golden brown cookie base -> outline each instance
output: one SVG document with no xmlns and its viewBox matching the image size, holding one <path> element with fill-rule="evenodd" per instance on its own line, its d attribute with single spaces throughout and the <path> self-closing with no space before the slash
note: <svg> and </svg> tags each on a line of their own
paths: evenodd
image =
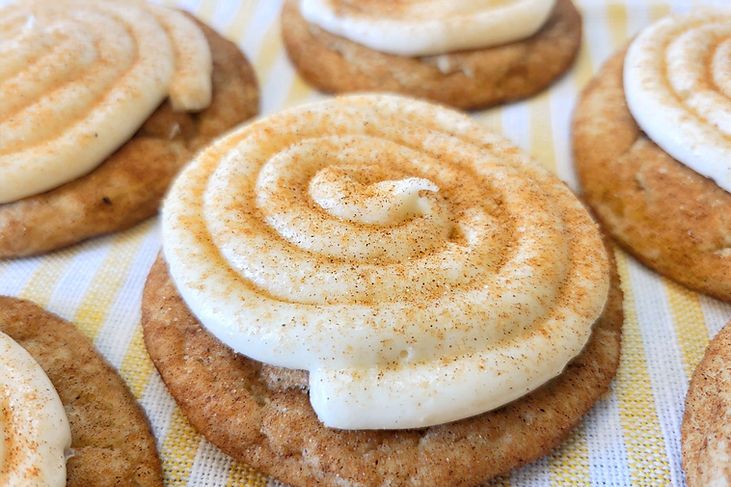
<svg viewBox="0 0 731 487">
<path fill-rule="evenodd" d="M 61 398 L 71 426 L 73 455 L 67 462 L 67 486 L 87 487 L 124 486 L 162 486 L 162 474 L 154 439 L 143 412 L 121 378 L 96 351 L 90 341 L 71 324 L 27 301 L 0 296 L 0 331 L 10 336 L 28 351 L 44 370 Z"/>
<path fill-rule="evenodd" d="M 156 110 L 132 139 L 89 174 L 53 190 L 12 203 L 0 205 L 0 258 L 18 257 L 46 252 L 78 242 L 94 236 L 125 229 L 155 214 L 170 183 L 181 167 L 190 160 L 195 152 L 220 134 L 258 113 L 258 88 L 253 70 L 244 56 L 237 47 L 199 21 L 210 44 L 213 57 L 213 100 L 208 108 L 198 113 L 175 113 L 167 101 Z"/>
<path fill-rule="evenodd" d="M 142 302 L 142 323 L 146 347 L 169 390 L 195 428 L 229 455 L 294 486 L 389 485 L 393 487 L 409 485 L 450 486 L 472 486 L 538 458 L 557 446 L 606 390 L 618 367 L 623 317 L 621 289 L 613 263 L 611 294 L 606 310 L 595 326 L 592 338 L 582 354 L 570 364 L 561 376 L 533 393 L 503 408 L 458 422 L 417 430 L 389 431 L 344 431 L 325 428 L 318 420 L 301 385 L 305 373 L 269 367 L 235 353 L 205 331 L 183 302 L 171 281 L 161 256 L 154 265 L 148 278 Z"/>
<path fill-rule="evenodd" d="M 558 0 L 556 8 L 544 27 L 535 35 L 525 40 L 491 48 L 459 52 L 424 58 L 411 58 L 381 53 L 327 32 L 307 22 L 300 14 L 297 0 L 287 0 L 282 11 L 282 33 L 287 52 L 303 78 L 324 92 L 339 93 L 359 91 L 388 91 L 432 100 L 463 109 L 482 108 L 530 96 L 544 89 L 566 71 L 572 64 L 581 43 L 581 16 L 570 0 Z M 450 69 L 443 71 L 437 67 L 437 58 Z"/>
<path fill-rule="evenodd" d="M 701 362 L 694 372 L 686 399 L 685 411 L 682 428 L 682 441 L 683 465 L 688 487 L 698 487 L 731 485 L 731 321 L 710 343 Z"/>
<path fill-rule="evenodd" d="M 696 173 L 672 158 L 644 135 L 635 122 L 626 104 L 622 79 L 624 52 L 620 52 L 608 62 L 585 90 L 576 110 L 573 126 L 573 142 L 576 165 L 586 200 L 609 232 L 636 257 L 651 268 L 691 288 L 731 302 L 731 196 L 712 181 Z"/>
</svg>

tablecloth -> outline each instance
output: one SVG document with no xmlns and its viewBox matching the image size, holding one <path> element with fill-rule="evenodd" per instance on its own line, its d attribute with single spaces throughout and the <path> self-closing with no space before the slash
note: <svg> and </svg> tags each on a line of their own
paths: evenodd
<svg viewBox="0 0 731 487">
<path fill-rule="evenodd" d="M 655 274 L 618 249 L 616 253 L 624 290 L 626 318 L 621 366 L 611 389 L 561 447 L 549 455 L 490 484 L 518 486 L 631 485 L 683 485 L 679 432 L 688 381 L 710 338 L 731 318 L 731 306 L 694 293 Z M 139 322 L 141 294 L 146 275 L 160 247 L 157 219 L 151 219 L 127 231 L 100 238 L 40 257 L 0 262 L 0 293 L 27 298 L 75 323 L 122 375 L 148 415 L 159 446 L 167 485 L 223 486 L 228 485 L 260 486 L 277 484 L 243 464 L 233 461 L 195 432 L 175 405 L 145 351 Z M 502 133 L 576 188 L 576 179 L 572 166 L 569 131 L 571 114 L 578 93 L 606 58 L 642 27 L 671 11 L 686 11 L 702 4 L 730 5 L 728 0 L 705 1 L 679 0 L 577 0 L 584 16 L 584 43 L 576 64 L 567 76 L 545 92 L 525 102 L 475 113 L 474 117 L 488 127 Z M 280 0 L 168 0 L 162 3 L 190 10 L 238 44 L 254 64 L 261 86 L 263 114 L 322 97 L 297 77 L 284 52 L 279 31 Z"/>
</svg>

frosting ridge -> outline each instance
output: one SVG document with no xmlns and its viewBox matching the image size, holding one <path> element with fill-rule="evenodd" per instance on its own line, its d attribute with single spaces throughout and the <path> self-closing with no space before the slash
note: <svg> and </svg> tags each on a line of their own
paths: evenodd
<svg viewBox="0 0 731 487">
<path fill-rule="evenodd" d="M 501 406 L 555 377 L 584 346 L 605 304 L 609 283 L 607 258 L 597 227 L 577 199 L 561 182 L 521 155 L 517 149 L 460 114 L 422 102 L 385 94 L 344 97 L 279 113 L 236 131 L 201 154 L 179 177 L 166 200 L 162 216 L 164 252 L 172 278 L 185 301 L 206 328 L 234 350 L 271 365 L 310 370 L 310 401 L 326 426 L 351 429 L 413 428 L 456 420 Z"/>
<path fill-rule="evenodd" d="M 632 43 L 626 55 L 624 71 L 624 88 L 629 109 L 640 127 L 656 144 L 678 161 L 700 174 L 711 179 L 727 192 L 731 192 L 731 10 L 711 9 L 699 9 L 691 14 L 666 17 L 642 31 Z"/>
<path fill-rule="evenodd" d="M 378 51 L 405 56 L 426 56 L 461 50 L 490 47 L 523 39 L 535 34 L 546 21 L 555 5 L 555 0 L 369 0 L 365 1 L 339 0 L 300 0 L 300 9 L 305 20 L 325 30 Z"/>
<path fill-rule="evenodd" d="M 197 25 L 180 12 L 139 2 L 124 2 L 77 0 L 36 0 L 4 8 L 0 27 L 0 169 L 4 175 L 0 182 L 0 203 L 6 203 L 49 190 L 89 172 L 131 137 L 163 100 L 169 95 L 174 108 L 182 110 L 199 110 L 210 104 L 212 60 L 207 41 Z"/>
</svg>

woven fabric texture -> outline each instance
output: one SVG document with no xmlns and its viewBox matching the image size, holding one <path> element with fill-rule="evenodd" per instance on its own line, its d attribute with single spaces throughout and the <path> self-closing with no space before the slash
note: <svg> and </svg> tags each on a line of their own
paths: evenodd
<svg viewBox="0 0 731 487">
<path fill-rule="evenodd" d="M 623 354 L 620 369 L 611 389 L 560 448 L 542 459 L 493 482 L 489 485 L 534 486 L 557 486 L 684 485 L 680 449 L 680 431 L 685 393 L 691 375 L 710 338 L 731 318 L 731 307 L 685 289 L 649 271 L 622 252 L 616 252 L 626 298 Z M 140 300 L 145 277 L 160 247 L 158 223 L 154 218 L 130 230 L 35 258 L 0 262 L 0 293 L 30 299 L 76 324 L 119 371 L 145 409 L 157 438 L 167 486 L 279 485 L 245 465 L 231 460 L 192 429 L 163 385 L 144 348 L 140 324 Z M 579 92 L 606 59 L 645 25 L 672 11 L 684 12 L 703 4 L 727 5 L 727 0 L 706 1 L 694 0 L 576 0 L 584 15 L 584 42 L 577 63 L 569 74 L 547 91 L 531 100 L 473 114 L 485 126 L 502 133 L 575 188 L 576 180 L 571 161 L 569 126 L 572 110 Z M 255 66 L 262 90 L 262 114 L 323 97 L 299 79 L 286 57 L 279 33 L 280 0 L 167 0 L 165 4 L 189 10 L 238 43 Z"/>
</svg>

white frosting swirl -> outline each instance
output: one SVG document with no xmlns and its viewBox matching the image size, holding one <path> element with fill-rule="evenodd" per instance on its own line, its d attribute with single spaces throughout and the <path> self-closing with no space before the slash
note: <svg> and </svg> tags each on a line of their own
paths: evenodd
<svg viewBox="0 0 731 487">
<path fill-rule="evenodd" d="M 0 332 L 0 485 L 11 486 L 31 486 L 62 487 L 66 485 L 66 463 L 65 450 L 71 446 L 71 432 L 65 410 L 55 389 L 43 370 L 27 351 L 6 334 Z"/>
<path fill-rule="evenodd" d="M 701 9 L 689 15 L 667 17 L 647 28 L 633 41 L 626 55 L 624 73 L 624 85 L 628 106 L 638 124 L 648 137 L 674 158 L 698 173 L 713 180 L 724 190 L 731 192 L 731 10 Z"/>
<path fill-rule="evenodd" d="M 300 0 L 300 11 L 307 21 L 327 31 L 378 51 L 405 56 L 420 56 L 440 54 L 454 51 L 489 47 L 521 40 L 535 34 L 546 22 L 555 5 L 555 0 L 331 0 Z"/>
<path fill-rule="evenodd" d="M 412 428 L 447 422 L 484 412 L 526 394 L 557 375 L 584 346 L 605 303 L 609 283 L 607 257 L 595 224 L 577 199 L 561 182 L 523 156 L 517 149 L 459 113 L 412 99 L 383 95 L 364 95 L 339 98 L 278 113 L 241 129 L 206 150 L 179 176 L 166 200 L 162 216 L 164 252 L 173 280 L 185 301 L 206 328 L 234 350 L 271 365 L 308 370 L 312 406 L 326 426 L 349 429 Z"/>
<path fill-rule="evenodd" d="M 82 0 L 37 0 L 14 4 L 0 11 L 0 174 L 0 203 L 7 203 L 57 187 L 92 170 L 129 139 L 166 97 L 170 96 L 174 108 L 181 110 L 199 110 L 210 104 L 212 60 L 205 36 L 196 24 L 180 12 L 132 1 L 127 2 Z"/>
</svg>

